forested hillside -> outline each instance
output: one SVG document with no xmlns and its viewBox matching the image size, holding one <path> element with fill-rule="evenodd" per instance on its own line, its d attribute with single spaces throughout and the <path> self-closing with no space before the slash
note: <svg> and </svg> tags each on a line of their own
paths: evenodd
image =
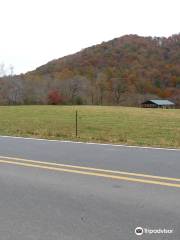
<svg viewBox="0 0 180 240">
<path fill-rule="evenodd" d="M 27 74 L 16 76 L 7 76 L 0 79 L 0 100 L 1 104 L 45 104 L 49 103 L 54 104 L 89 104 L 112 105 L 117 105 L 138 106 L 143 100 L 151 98 L 163 98 L 173 100 L 180 106 L 180 33 L 167 38 L 140 37 L 136 35 L 128 35 L 94 46 L 84 49 L 77 53 L 50 62 Z"/>
</svg>

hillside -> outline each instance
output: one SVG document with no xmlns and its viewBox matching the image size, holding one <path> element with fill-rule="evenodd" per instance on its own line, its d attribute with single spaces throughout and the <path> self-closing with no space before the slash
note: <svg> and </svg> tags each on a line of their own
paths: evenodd
<svg viewBox="0 0 180 240">
<path fill-rule="evenodd" d="M 90 104 L 118 105 L 137 106 L 142 101 L 149 98 L 164 98 L 173 100 L 180 106 L 180 33 L 167 38 L 163 38 L 142 37 L 135 35 L 128 35 L 94 46 L 90 47 L 79 52 L 50 62 L 27 74 L 15 77 L 21 81 L 23 90 L 21 95 L 25 95 L 23 101 L 26 103 L 55 103 Z"/>
</svg>

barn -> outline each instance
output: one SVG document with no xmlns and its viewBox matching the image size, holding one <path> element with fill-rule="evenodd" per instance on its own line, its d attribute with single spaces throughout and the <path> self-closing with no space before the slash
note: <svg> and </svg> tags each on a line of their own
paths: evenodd
<svg viewBox="0 0 180 240">
<path fill-rule="evenodd" d="M 144 108 L 174 108 L 175 106 L 176 105 L 172 102 L 168 100 L 149 100 L 144 102 L 140 105 Z"/>
</svg>

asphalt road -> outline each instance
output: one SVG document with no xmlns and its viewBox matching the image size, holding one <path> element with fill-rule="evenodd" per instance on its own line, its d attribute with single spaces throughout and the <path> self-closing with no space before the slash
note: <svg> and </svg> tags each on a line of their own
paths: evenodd
<svg viewBox="0 0 180 240">
<path fill-rule="evenodd" d="M 0 137 L 0 240 L 98 240 L 165 239 L 180 240 L 180 150 L 151 149 L 106 145 L 87 144 L 55 141 L 46 141 L 18 138 Z M 142 227 L 144 231 L 156 229 L 160 231 L 168 230 L 173 233 L 145 233 L 141 236 L 137 236 L 134 232 L 136 227 Z"/>
</svg>

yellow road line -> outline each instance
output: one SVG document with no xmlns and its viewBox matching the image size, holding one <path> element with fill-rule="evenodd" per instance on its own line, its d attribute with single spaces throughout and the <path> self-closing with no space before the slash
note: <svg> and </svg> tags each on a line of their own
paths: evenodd
<svg viewBox="0 0 180 240">
<path fill-rule="evenodd" d="M 86 175 L 88 175 L 102 177 L 119 180 L 129 181 L 134 182 L 139 182 L 149 184 L 153 184 L 165 186 L 180 188 L 180 184 L 171 183 L 165 182 L 156 181 L 143 179 L 133 178 L 120 176 L 114 175 L 110 175 L 101 173 L 89 172 L 79 170 L 75 170 L 71 169 L 61 168 L 46 166 L 35 164 L 19 162 L 3 160 L 0 160 L 0 163 L 2 163 L 16 165 L 27 167 L 30 167 L 44 169 L 58 171 L 65 172 L 76 173 Z"/>
<path fill-rule="evenodd" d="M 88 170 L 92 171 L 96 171 L 104 173 L 109 173 L 125 175 L 132 176 L 148 178 L 163 180 L 173 181 L 176 182 L 180 182 L 180 179 L 178 178 L 163 177 L 161 176 L 150 175 L 138 173 L 127 172 L 123 171 L 118 171 L 103 169 L 88 167 L 77 166 L 71 165 L 61 164 L 49 162 L 38 161 L 34 160 L 30 160 L 21 158 L 9 157 L 4 156 L 0 156 L 0 159 L 5 159 L 18 161 L 28 163 L 33 163 L 46 165 L 55 166 L 70 168 L 77 169 Z"/>
</svg>

